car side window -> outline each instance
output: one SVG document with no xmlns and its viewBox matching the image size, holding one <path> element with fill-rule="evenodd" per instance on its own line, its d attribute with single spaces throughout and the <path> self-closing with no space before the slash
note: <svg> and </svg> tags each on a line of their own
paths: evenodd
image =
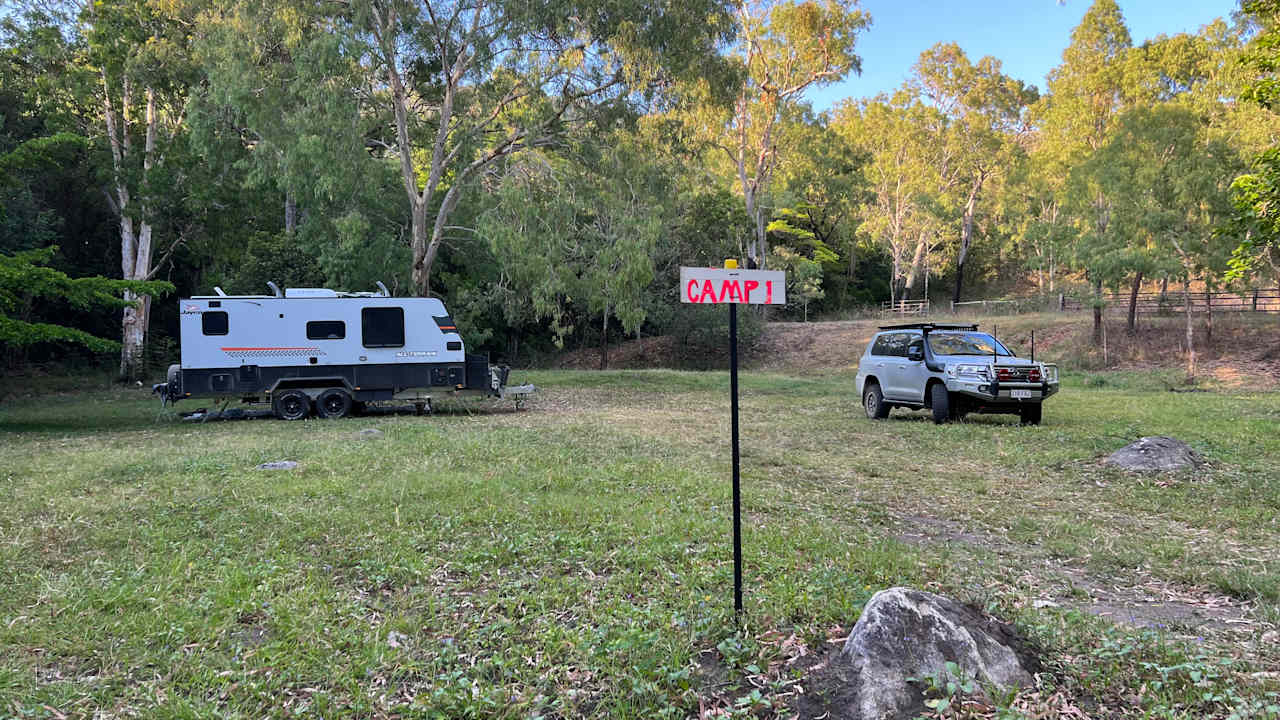
<svg viewBox="0 0 1280 720">
<path fill-rule="evenodd" d="M 882 354 L 895 357 L 905 357 L 907 345 L 911 338 L 909 333 L 890 333 L 885 336 L 886 342 L 885 352 Z"/>
<path fill-rule="evenodd" d="M 880 356 L 889 355 L 888 349 L 888 334 L 882 334 L 877 336 L 871 350 L 871 354 Z"/>
</svg>

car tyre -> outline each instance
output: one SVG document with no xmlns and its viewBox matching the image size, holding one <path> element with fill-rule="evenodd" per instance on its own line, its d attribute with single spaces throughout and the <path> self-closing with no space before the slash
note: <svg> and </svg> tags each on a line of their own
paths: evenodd
<svg viewBox="0 0 1280 720">
<path fill-rule="evenodd" d="M 344 388 L 331 388 L 322 392 L 316 399 L 316 408 L 318 416 L 328 419 L 335 419 L 345 417 L 352 411 L 353 400 L 350 394 Z"/>
<path fill-rule="evenodd" d="M 930 402 L 933 419 L 935 423 L 940 424 L 946 423 L 951 419 L 950 394 L 944 384 L 936 383 L 930 387 Z"/>
<path fill-rule="evenodd" d="M 1042 417 L 1042 403 L 1026 403 L 1020 406 L 1019 411 L 1020 423 L 1024 425 L 1040 425 Z"/>
<path fill-rule="evenodd" d="M 311 401 L 309 396 L 301 390 L 288 390 L 277 395 L 273 401 L 273 409 L 276 416 L 284 420 L 303 420 L 311 413 Z"/>
<path fill-rule="evenodd" d="M 884 401 L 883 395 L 880 386 L 876 383 L 872 382 L 867 384 L 864 390 L 863 405 L 866 414 L 869 419 L 878 420 L 887 418 L 891 409 Z"/>
</svg>

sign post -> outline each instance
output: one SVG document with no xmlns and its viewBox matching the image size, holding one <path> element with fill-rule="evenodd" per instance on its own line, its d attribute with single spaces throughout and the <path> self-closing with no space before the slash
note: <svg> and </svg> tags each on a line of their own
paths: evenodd
<svg viewBox="0 0 1280 720">
<path fill-rule="evenodd" d="M 735 618 L 742 614 L 742 568 L 738 372 L 737 309 L 738 304 L 785 304 L 785 273 L 781 271 L 738 270 L 736 260 L 725 260 L 725 269 L 681 267 L 681 298 L 683 303 L 700 304 L 729 304 L 729 311 L 732 483 L 734 577 L 734 604 Z"/>
</svg>

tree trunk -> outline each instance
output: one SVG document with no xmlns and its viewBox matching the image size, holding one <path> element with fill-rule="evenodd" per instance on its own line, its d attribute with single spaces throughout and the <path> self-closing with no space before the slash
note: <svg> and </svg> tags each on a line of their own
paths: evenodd
<svg viewBox="0 0 1280 720">
<path fill-rule="evenodd" d="M 284 220 L 285 232 L 291 236 L 295 234 L 297 226 L 297 219 L 298 217 L 296 200 L 292 193 L 286 193 L 284 209 Z"/>
<path fill-rule="evenodd" d="M 428 245 L 428 235 L 426 211 L 426 203 L 420 199 L 412 200 L 411 215 L 412 282 L 415 293 L 421 297 L 429 297 L 430 264 L 426 261 Z"/>
<path fill-rule="evenodd" d="M 972 187 L 966 202 L 962 223 L 961 234 L 961 241 L 957 259 L 956 281 L 953 296 L 953 302 L 959 303 L 961 299 L 964 267 L 972 238 L 974 217 L 976 213 L 976 204 L 985 179 L 985 175 L 979 174 Z"/>
<path fill-rule="evenodd" d="M 143 281 L 148 280 L 151 274 L 152 230 L 147 196 L 141 195 L 138 229 L 135 235 L 133 210 L 129 206 L 130 194 L 122 176 L 122 169 L 129 159 L 132 149 L 129 139 L 128 118 L 129 91 L 128 84 L 124 85 L 122 105 L 122 121 L 117 128 L 104 73 L 104 94 L 107 118 L 107 130 L 111 142 L 116 180 L 115 208 L 119 215 L 121 226 L 121 267 L 123 279 Z M 122 343 L 119 376 L 121 380 L 136 380 L 142 376 L 146 336 L 149 319 L 150 297 L 126 293 L 124 298 L 132 303 L 122 311 Z M 145 126 L 142 185 L 145 189 L 148 174 L 154 164 L 158 118 L 156 114 L 156 102 L 154 89 L 146 88 Z"/>
<path fill-rule="evenodd" d="M 608 367 L 608 338 L 607 333 L 608 327 L 609 307 L 606 302 L 603 314 L 602 321 L 601 352 L 601 360 L 600 369 L 605 371 Z"/>
<path fill-rule="evenodd" d="M 1102 342 L 1102 283 L 1100 278 L 1094 281 L 1093 324 L 1093 342 L 1096 347 Z"/>
<path fill-rule="evenodd" d="M 1212 344 L 1213 332 L 1213 316 L 1212 295 L 1206 283 L 1205 301 L 1206 305 L 1206 348 Z"/>
<path fill-rule="evenodd" d="M 921 231 L 910 268 L 909 273 L 904 290 L 902 294 L 902 300 L 910 299 L 923 266 L 927 248 L 927 235 L 926 231 Z"/>
<path fill-rule="evenodd" d="M 1192 305 L 1189 287 L 1189 276 L 1184 281 L 1184 290 L 1185 300 L 1184 304 L 1186 327 L 1185 336 L 1187 351 L 1187 382 L 1194 382 L 1196 374 L 1196 356 L 1193 341 Z"/>
<path fill-rule="evenodd" d="M 1136 329 L 1136 309 L 1137 299 L 1143 276 L 1143 272 L 1139 271 L 1135 275 L 1130 296 L 1127 323 L 1127 329 L 1130 334 L 1134 333 Z"/>
</svg>

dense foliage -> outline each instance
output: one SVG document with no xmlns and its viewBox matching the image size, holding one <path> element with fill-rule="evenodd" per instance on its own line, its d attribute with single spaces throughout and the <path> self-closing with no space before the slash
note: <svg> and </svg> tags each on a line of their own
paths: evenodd
<svg viewBox="0 0 1280 720">
<path fill-rule="evenodd" d="M 781 315 L 797 319 L 841 313 L 885 300 L 1074 293 L 1100 304 L 1104 291 L 1172 281 L 1214 288 L 1275 280 L 1278 176 L 1275 140 L 1276 1 L 1247 0 L 1239 13 L 1197 31 L 1134 43 L 1115 0 L 1095 0 L 1042 89 L 1007 75 L 996 57 L 971 58 L 955 43 L 941 43 L 922 54 L 909 80 L 892 94 L 844 100 L 819 113 L 805 100 L 809 89 L 838 82 L 879 59 L 858 54 L 858 38 L 874 26 L 857 5 L 821 0 L 661 3 L 656 0 L 519 2 L 366 0 L 356 3 L 105 0 L 89 4 L 28 2 L 0 18 L 0 254 L 45 249 L 50 270 L 125 280 L 120 316 L 62 315 L 61 303 L 42 299 L 25 310 L 31 324 L 56 320 L 96 337 L 120 336 L 120 374 L 138 376 L 146 338 L 171 337 L 177 327 L 173 303 L 152 303 L 134 290 L 165 278 L 181 293 L 262 291 L 265 284 L 365 289 L 382 280 L 396 293 L 444 296 L 473 344 L 516 362 L 566 346 L 607 346 L 627 336 L 706 334 L 719 320 L 675 303 L 679 265 L 719 265 L 727 256 L 788 271 L 791 304 Z"/>
</svg>

